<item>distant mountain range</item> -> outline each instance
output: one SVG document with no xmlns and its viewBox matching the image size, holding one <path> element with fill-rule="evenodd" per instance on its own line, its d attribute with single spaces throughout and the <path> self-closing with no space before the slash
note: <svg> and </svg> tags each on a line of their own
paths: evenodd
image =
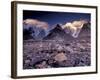
<svg viewBox="0 0 100 80">
<path fill-rule="evenodd" d="M 71 35 L 67 34 L 66 33 L 58 23 L 55 28 L 51 30 L 50 30 L 49 34 L 45 37 L 42 39 L 47 40 L 65 40 L 66 38 L 66 40 L 70 39 L 74 39 L 73 38 Z"/>
<path fill-rule="evenodd" d="M 29 26 L 31 27 L 24 27 L 23 30 L 23 39 L 26 40 L 30 39 L 37 40 L 72 40 L 76 38 L 72 37 L 72 35 L 67 33 L 63 28 L 62 30 L 62 26 L 58 24 L 55 26 L 55 27 L 48 32 L 42 28 L 37 27 L 33 26 L 35 27 L 31 26 L 33 27 Z M 84 32 L 88 34 L 87 32 L 91 33 L 89 32 L 91 31 L 90 28 L 90 23 L 86 23 L 88 24 L 84 24 L 79 34 L 80 37 L 82 33 L 83 35 Z"/>
</svg>

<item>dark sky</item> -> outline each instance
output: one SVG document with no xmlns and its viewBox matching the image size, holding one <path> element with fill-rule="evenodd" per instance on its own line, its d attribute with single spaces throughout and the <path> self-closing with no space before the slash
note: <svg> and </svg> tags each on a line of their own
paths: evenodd
<svg viewBox="0 0 100 80">
<path fill-rule="evenodd" d="M 27 19 L 31 19 L 29 18 L 34 19 L 35 19 L 46 22 L 51 26 L 52 26 L 58 23 L 65 24 L 67 22 L 75 21 L 76 20 L 85 19 L 89 21 L 90 21 L 91 17 L 91 15 L 87 13 L 78 13 L 64 12 L 54 12 L 40 11 L 35 11 L 31 10 L 33 11 L 25 10 L 23 12 L 23 20 Z"/>
</svg>

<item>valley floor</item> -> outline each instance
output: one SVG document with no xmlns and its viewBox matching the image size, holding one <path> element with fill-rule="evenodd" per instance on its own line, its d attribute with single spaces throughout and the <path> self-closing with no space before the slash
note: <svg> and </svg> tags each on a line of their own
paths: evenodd
<svg viewBox="0 0 100 80">
<path fill-rule="evenodd" d="M 79 40 L 77 39 L 73 41 L 69 41 L 53 40 L 45 40 L 41 41 L 29 40 L 24 40 L 23 45 L 23 69 L 35 69 L 50 68 L 54 68 L 67 67 L 71 67 L 86 66 L 90 66 L 91 64 L 91 43 L 89 39 L 88 38 L 86 39 L 79 39 Z"/>
</svg>

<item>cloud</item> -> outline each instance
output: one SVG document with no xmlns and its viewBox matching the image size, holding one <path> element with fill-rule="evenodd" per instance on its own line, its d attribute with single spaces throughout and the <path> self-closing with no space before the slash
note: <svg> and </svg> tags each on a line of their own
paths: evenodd
<svg viewBox="0 0 100 80">
<path fill-rule="evenodd" d="M 38 27 L 45 29 L 47 29 L 49 25 L 48 24 L 47 22 L 40 21 L 36 19 L 26 19 L 22 22 L 25 24 Z"/>
<path fill-rule="evenodd" d="M 62 27 L 63 29 L 69 27 L 70 27 L 73 28 L 71 27 L 81 28 L 83 24 L 84 26 L 84 24 L 88 22 L 85 20 L 80 20 L 78 21 L 68 22 Z"/>
<path fill-rule="evenodd" d="M 80 32 L 80 31 L 85 23 L 87 23 L 87 21 L 85 20 L 78 20 L 80 21 L 67 22 L 64 26 L 63 24 L 62 28 L 68 31 L 66 32 L 69 33 L 75 38 L 77 38 Z"/>
</svg>

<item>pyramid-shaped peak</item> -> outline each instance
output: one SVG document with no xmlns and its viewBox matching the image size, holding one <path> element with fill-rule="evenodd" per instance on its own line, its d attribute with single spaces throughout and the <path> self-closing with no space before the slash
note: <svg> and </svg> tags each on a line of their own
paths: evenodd
<svg viewBox="0 0 100 80">
<path fill-rule="evenodd" d="M 55 30 L 56 29 L 62 29 L 61 25 L 60 24 L 56 24 Z"/>
</svg>

